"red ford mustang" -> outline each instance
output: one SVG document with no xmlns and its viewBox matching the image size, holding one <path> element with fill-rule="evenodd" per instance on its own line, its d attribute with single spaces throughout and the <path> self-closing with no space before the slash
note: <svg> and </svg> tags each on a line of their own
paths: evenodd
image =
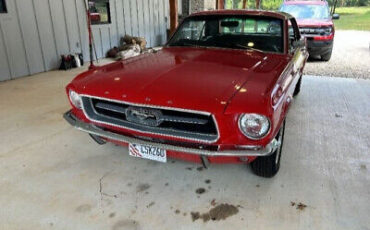
<svg viewBox="0 0 370 230">
<path fill-rule="evenodd" d="M 64 114 L 64 118 L 77 129 L 87 132 L 99 144 L 110 142 L 127 145 L 131 156 L 166 162 L 168 158 L 176 158 L 201 163 L 206 166 L 210 163 L 250 163 L 253 171 L 258 175 L 266 177 L 273 177 L 279 170 L 286 116 L 294 95 L 298 94 L 302 79 L 302 72 L 308 56 L 305 46 L 305 41 L 300 35 L 295 19 L 288 14 L 263 11 L 224 10 L 196 13 L 186 18 L 166 45 L 157 53 L 148 53 L 132 58 L 92 69 L 77 76 L 66 88 L 72 109 Z"/>
</svg>

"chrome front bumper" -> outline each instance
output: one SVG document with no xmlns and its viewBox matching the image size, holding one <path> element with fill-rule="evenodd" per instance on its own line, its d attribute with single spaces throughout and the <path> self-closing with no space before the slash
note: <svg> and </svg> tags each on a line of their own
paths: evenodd
<svg viewBox="0 0 370 230">
<path fill-rule="evenodd" d="M 213 151 L 195 148 L 191 148 L 159 143 L 148 141 L 130 137 L 123 135 L 100 129 L 94 125 L 82 121 L 77 118 L 68 110 L 63 116 L 66 121 L 77 129 L 86 132 L 90 134 L 109 139 L 122 142 L 129 143 L 135 143 L 144 145 L 148 145 L 168 150 L 173 151 L 204 156 L 236 156 L 240 157 L 251 156 L 268 156 L 272 154 L 276 149 L 280 147 L 281 143 L 274 139 L 267 145 L 265 147 L 259 146 L 239 146 L 239 150 L 227 150 Z"/>
</svg>

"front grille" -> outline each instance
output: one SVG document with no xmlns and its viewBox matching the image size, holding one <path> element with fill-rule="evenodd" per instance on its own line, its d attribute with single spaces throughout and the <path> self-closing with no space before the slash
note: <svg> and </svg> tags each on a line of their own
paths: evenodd
<svg viewBox="0 0 370 230">
<path fill-rule="evenodd" d="M 319 35 L 321 36 L 326 35 L 330 35 L 332 31 L 332 28 L 330 27 L 300 27 L 299 29 L 301 34 L 304 35 Z"/>
<path fill-rule="evenodd" d="M 159 108 L 133 105 L 126 103 L 90 97 L 82 97 L 84 111 L 87 117 L 93 121 L 104 124 L 111 125 L 141 132 L 188 139 L 190 140 L 201 141 L 210 143 L 215 142 L 218 138 L 218 133 L 216 125 L 212 115 L 206 113 L 172 109 L 166 108 Z"/>
</svg>

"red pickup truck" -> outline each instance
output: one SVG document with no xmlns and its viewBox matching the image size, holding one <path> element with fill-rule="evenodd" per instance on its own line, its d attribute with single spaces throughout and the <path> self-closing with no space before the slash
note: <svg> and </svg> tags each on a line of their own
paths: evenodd
<svg viewBox="0 0 370 230">
<path fill-rule="evenodd" d="M 290 0 L 285 2 L 280 6 L 280 11 L 288 13 L 292 15 L 296 18 L 298 25 L 301 34 L 307 38 L 307 45 L 308 51 L 310 56 L 320 56 L 322 61 L 329 61 L 331 57 L 333 45 L 334 36 L 335 32 L 334 25 L 332 19 L 339 19 L 339 15 L 337 14 L 330 15 L 329 7 L 327 1 L 323 0 L 303 1 Z"/>
<path fill-rule="evenodd" d="M 98 143 L 112 142 L 129 146 L 129 155 L 136 157 L 165 162 L 171 157 L 201 163 L 206 166 L 210 163 L 250 163 L 253 171 L 260 176 L 273 177 L 279 170 L 283 142 L 285 122 L 294 95 L 299 93 L 302 80 L 302 73 L 308 56 L 304 40 L 300 35 L 296 20 L 290 14 L 264 11 L 223 10 L 196 13 L 186 18 L 166 45 L 158 52 L 144 54 L 103 66 L 93 68 L 77 76 L 66 88 L 72 108 L 64 116 L 69 123 L 78 129 L 87 132 Z M 288 29 L 292 28 L 293 36 L 289 36 Z"/>
</svg>

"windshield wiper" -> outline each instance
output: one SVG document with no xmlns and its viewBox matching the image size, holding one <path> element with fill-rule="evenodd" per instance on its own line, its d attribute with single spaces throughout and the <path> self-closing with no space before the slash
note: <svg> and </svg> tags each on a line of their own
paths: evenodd
<svg viewBox="0 0 370 230">
<path fill-rule="evenodd" d="M 169 44 L 169 46 L 197 46 L 195 44 L 184 42 L 178 42 L 180 43 Z"/>
</svg>

